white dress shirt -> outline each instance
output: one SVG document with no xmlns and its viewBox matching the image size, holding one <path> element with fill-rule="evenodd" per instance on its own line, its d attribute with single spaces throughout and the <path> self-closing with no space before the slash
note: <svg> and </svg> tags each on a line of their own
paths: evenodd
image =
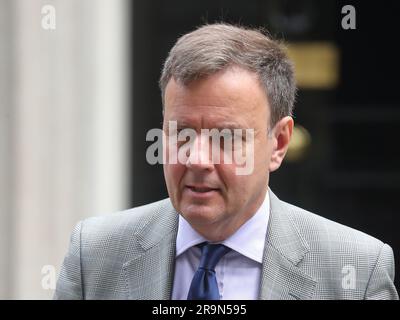
<svg viewBox="0 0 400 320">
<path fill-rule="evenodd" d="M 270 204 L 268 190 L 265 199 L 260 207 L 255 214 L 232 235 L 221 243 L 233 250 L 221 258 L 215 269 L 221 300 L 234 300 L 243 299 L 254 300 L 258 299 L 261 277 L 263 253 L 269 217 Z M 193 229 L 189 223 L 180 215 L 179 222 L 176 245 L 176 255 L 174 279 L 172 297 L 173 300 L 186 300 L 192 279 L 199 265 L 201 253 L 201 249 L 195 246 L 207 240 Z"/>
</svg>

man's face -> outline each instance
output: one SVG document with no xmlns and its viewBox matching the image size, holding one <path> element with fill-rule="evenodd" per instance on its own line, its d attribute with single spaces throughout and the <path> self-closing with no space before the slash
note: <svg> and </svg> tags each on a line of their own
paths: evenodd
<svg viewBox="0 0 400 320">
<path fill-rule="evenodd" d="M 267 98 L 255 74 L 240 68 L 236 67 L 221 71 L 211 76 L 194 81 L 185 87 L 171 78 L 165 90 L 164 131 L 167 137 L 173 133 L 168 131 L 169 121 L 176 121 L 178 130 L 188 128 L 195 130 L 197 134 L 194 143 L 196 155 L 188 154 L 186 163 L 169 164 L 167 158 L 164 167 L 164 173 L 169 196 L 176 210 L 201 234 L 216 241 L 222 240 L 231 234 L 252 216 L 264 200 L 269 178 L 269 167 L 273 145 L 273 141 L 268 135 L 268 125 L 270 118 L 270 110 Z M 221 130 L 225 128 L 232 129 L 243 129 L 245 138 L 245 129 L 254 129 L 254 152 L 245 155 L 254 159 L 254 168 L 251 174 L 245 175 L 237 175 L 237 169 L 240 165 L 233 159 L 233 163 L 214 163 L 211 156 L 214 151 L 206 150 L 209 146 L 200 135 L 202 129 L 216 129 Z M 166 154 L 168 155 L 170 146 L 166 143 Z"/>
</svg>

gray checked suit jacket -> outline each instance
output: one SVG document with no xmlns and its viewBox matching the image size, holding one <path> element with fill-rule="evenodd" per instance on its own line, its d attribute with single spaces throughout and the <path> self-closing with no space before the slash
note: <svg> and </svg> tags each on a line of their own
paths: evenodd
<svg viewBox="0 0 400 320">
<path fill-rule="evenodd" d="M 394 285 L 394 261 L 392 249 L 387 245 L 376 239 L 363 233 L 331 221 L 279 200 L 270 189 L 270 218 L 265 243 L 259 299 L 399 299 Z M 90 218 L 77 224 L 72 236 L 69 250 L 64 260 L 56 288 L 54 299 L 170 299 L 172 291 L 178 216 L 169 199 L 106 216 Z"/>
</svg>

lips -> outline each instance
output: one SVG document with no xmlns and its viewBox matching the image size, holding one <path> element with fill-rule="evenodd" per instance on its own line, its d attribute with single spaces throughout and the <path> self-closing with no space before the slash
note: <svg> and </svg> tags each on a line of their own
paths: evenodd
<svg viewBox="0 0 400 320">
<path fill-rule="evenodd" d="M 197 184 L 187 184 L 185 187 L 185 194 L 193 198 L 198 199 L 202 199 L 204 200 L 213 197 L 221 191 L 221 190 L 213 185 Z"/>
<path fill-rule="evenodd" d="M 205 193 L 218 190 L 217 188 L 213 188 L 205 186 L 187 186 L 191 191 L 201 193 Z"/>
</svg>

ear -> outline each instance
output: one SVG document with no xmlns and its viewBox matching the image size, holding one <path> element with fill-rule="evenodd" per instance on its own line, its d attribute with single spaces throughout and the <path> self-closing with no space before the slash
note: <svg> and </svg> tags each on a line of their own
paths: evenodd
<svg viewBox="0 0 400 320">
<path fill-rule="evenodd" d="M 269 138 L 272 139 L 272 146 L 271 160 L 269 166 L 269 171 L 272 172 L 279 168 L 285 156 L 288 149 L 289 143 L 292 135 L 294 123 L 293 118 L 289 116 L 286 116 L 276 123 L 276 124 L 272 131 L 272 137 Z"/>
</svg>

